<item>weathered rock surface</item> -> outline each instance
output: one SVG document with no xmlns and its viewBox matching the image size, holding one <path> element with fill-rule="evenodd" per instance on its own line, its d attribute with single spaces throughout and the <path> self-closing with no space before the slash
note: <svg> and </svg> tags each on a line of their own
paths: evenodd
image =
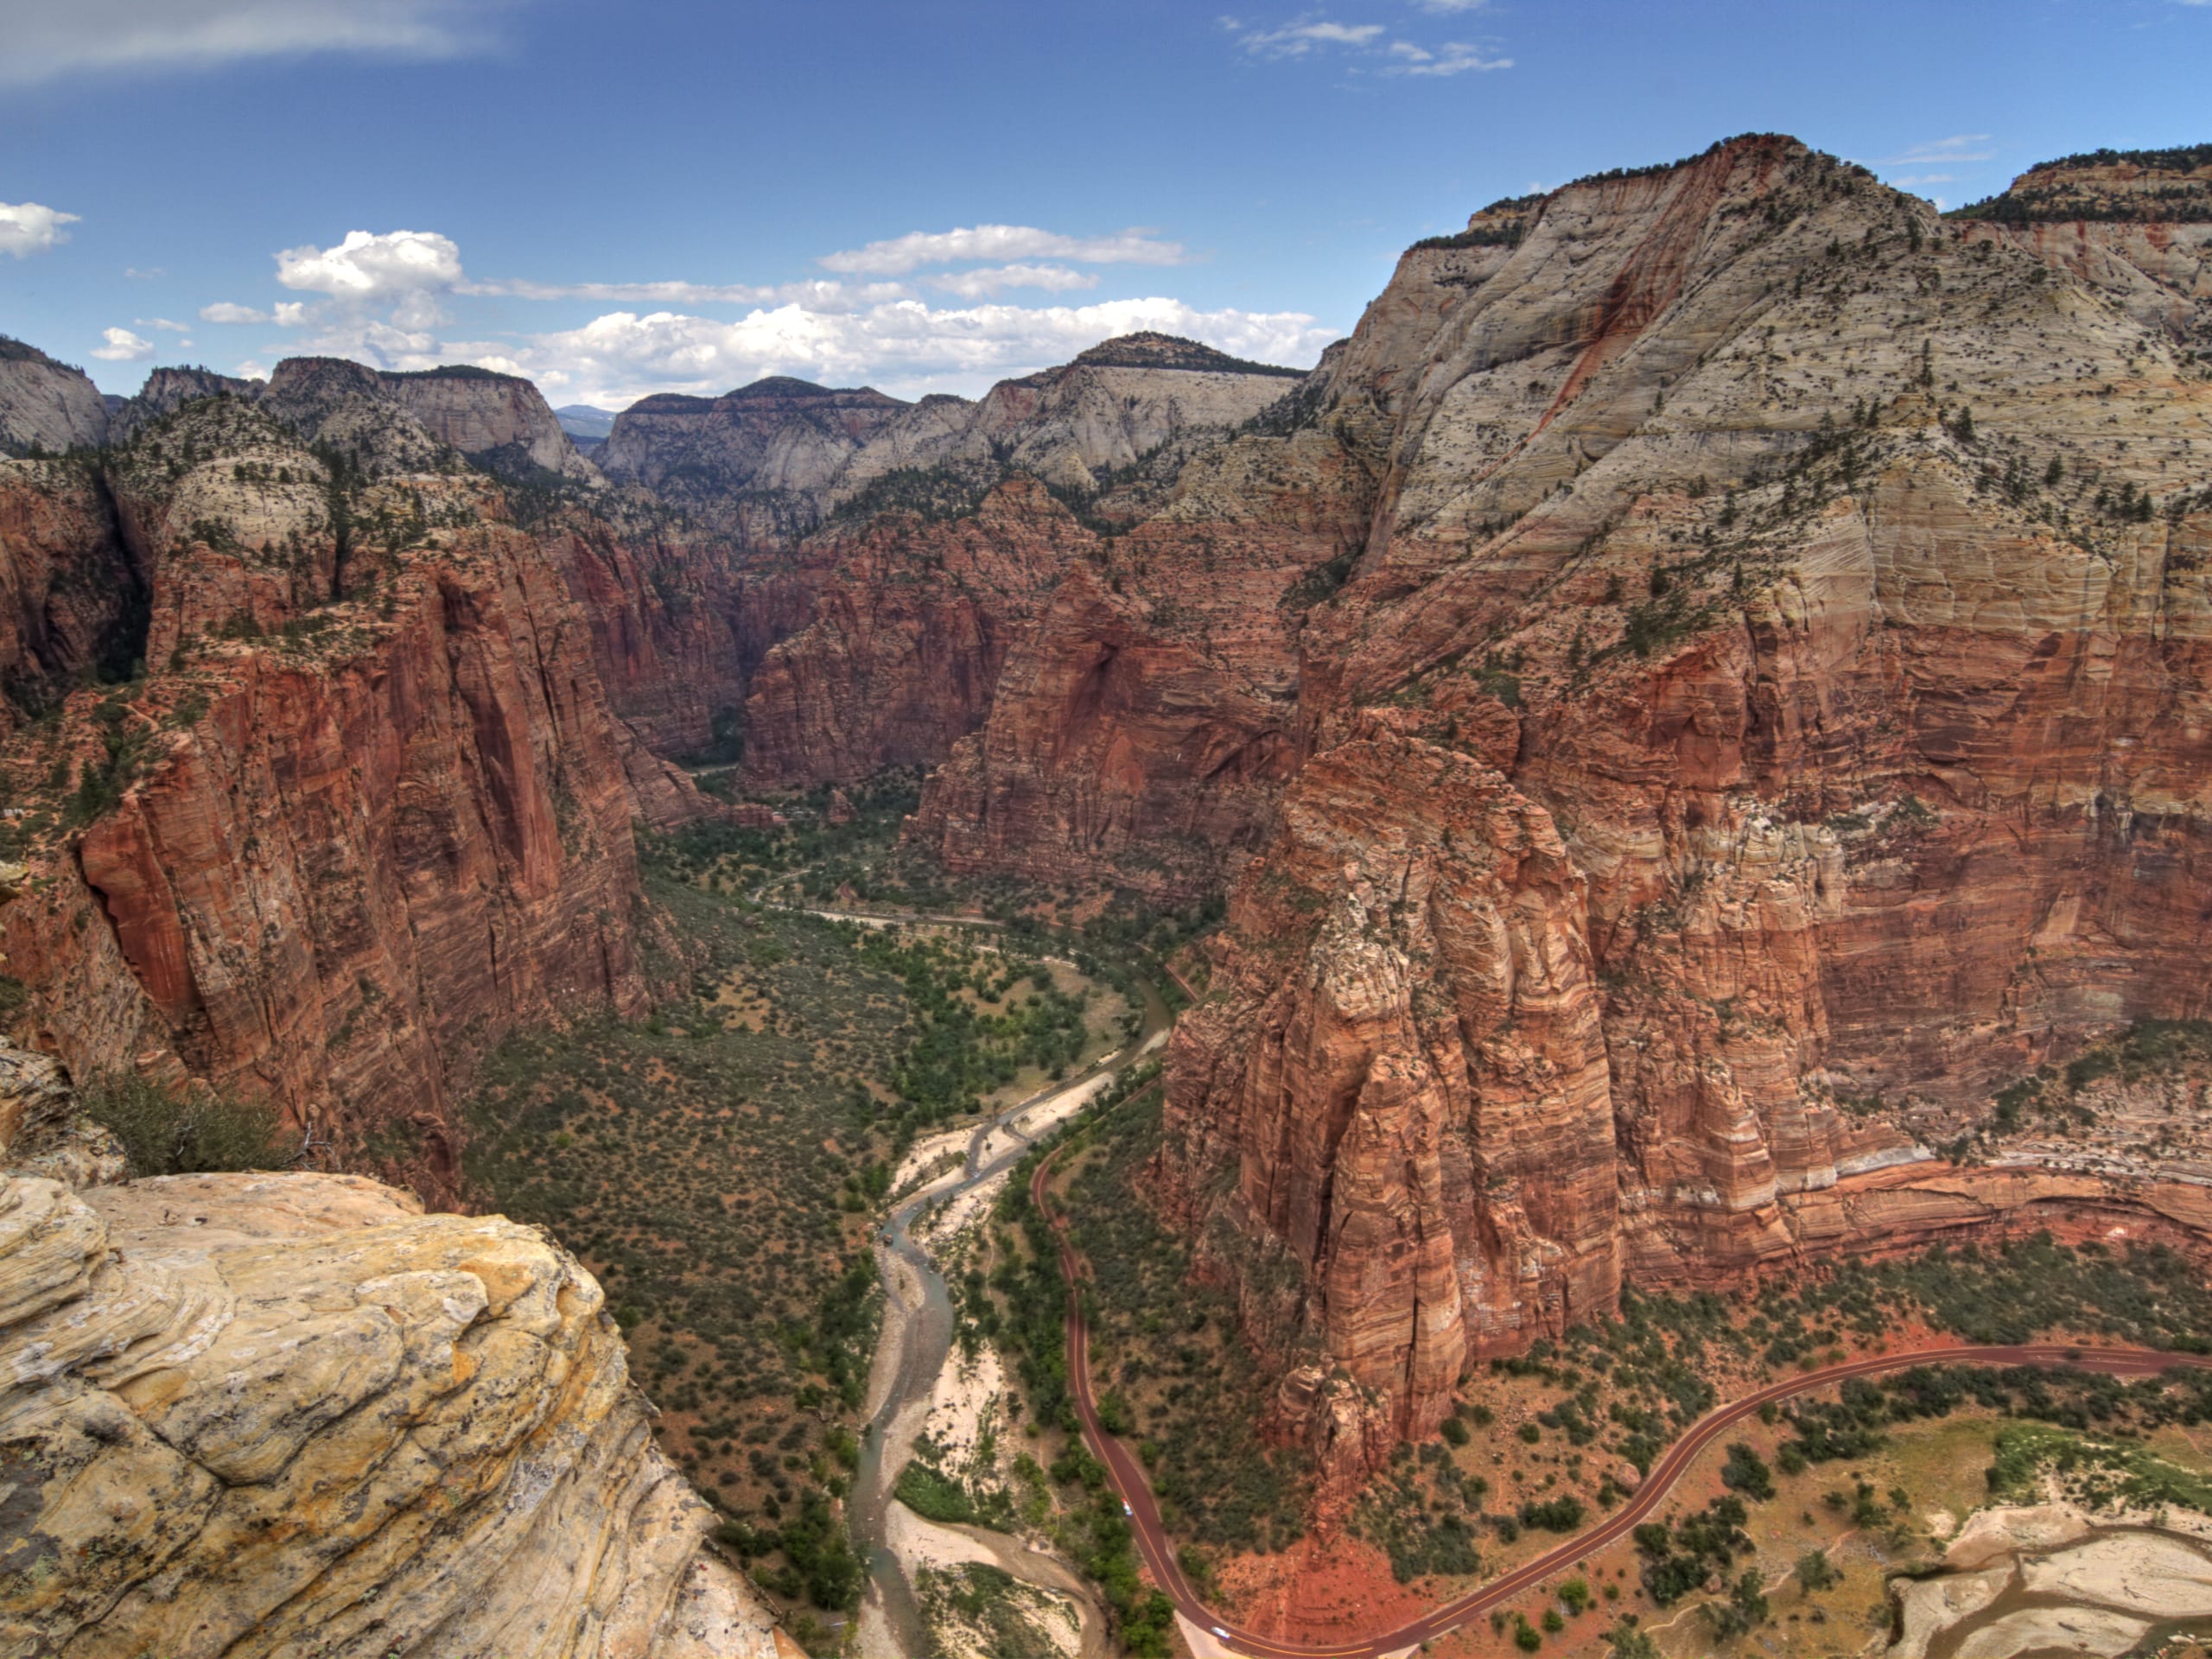
<svg viewBox="0 0 2212 1659">
<path fill-rule="evenodd" d="M 1096 541 L 1035 480 L 1017 477 L 994 491 L 972 518 L 939 524 L 893 512 L 826 543 L 818 552 L 828 566 L 806 626 L 769 648 L 751 678 L 745 713 L 747 772 L 778 784 L 855 779 L 887 766 L 935 763 L 979 725 L 997 686 L 1007 653 L 1072 565 L 1095 551 Z"/>
<path fill-rule="evenodd" d="M 451 1182 L 448 1086 L 514 1024 L 594 1007 L 637 1009 L 646 996 L 633 945 L 633 817 L 679 817 L 698 801 L 612 714 L 594 666 L 594 633 L 543 543 L 507 523 L 499 491 L 469 471 L 336 481 L 261 404 L 214 398 L 151 423 L 108 464 L 115 516 L 86 556 L 114 558 L 113 582 L 144 569 L 152 612 L 143 651 L 156 672 L 142 685 L 76 694 L 53 739 L 5 752 L 10 798 L 30 810 L 36 889 L 0 915 L 10 971 L 32 988 L 21 1024 L 80 1076 L 130 1065 L 187 1071 L 268 1097 L 340 1150 L 396 1121 L 419 1151 L 407 1172 L 433 1192 Z M 105 505 L 83 483 L 47 509 L 99 526 Z M 435 444 L 402 412 L 383 404 L 400 454 Z M 354 529 L 334 525 L 334 489 Z"/>
<path fill-rule="evenodd" d="M 99 392 L 86 375 L 18 340 L 0 334 L 0 457 L 22 455 L 35 450 L 57 454 L 78 447 L 96 447 L 106 442 L 109 413 Z"/>
<path fill-rule="evenodd" d="M 901 474 L 945 473 L 986 489 L 1010 467 L 1090 495 L 1118 470 L 1149 464 L 1167 474 L 1201 443 L 1216 439 L 1259 414 L 1299 378 L 1297 372 L 1237 360 L 1189 340 L 1139 334 L 1109 341 L 1055 369 L 998 384 L 978 402 L 937 394 L 912 405 L 868 388 L 835 390 L 780 376 L 710 399 L 664 394 L 642 400 L 620 414 L 596 459 L 609 478 L 637 485 L 709 518 L 751 544 L 789 543 L 815 528 L 831 508 L 876 490 L 875 505 L 902 505 Z M 909 476 L 904 492 L 928 487 Z"/>
<path fill-rule="evenodd" d="M 67 462 L 0 460 L 0 735 L 49 710 L 83 677 L 101 674 L 124 678 L 142 653 L 146 591 L 143 573 L 120 541 L 111 512 L 80 472 Z"/>
<path fill-rule="evenodd" d="M 411 372 L 379 371 L 345 359 L 296 357 L 281 361 L 259 394 L 273 414 L 309 438 L 352 448 L 359 441 L 363 422 L 377 424 L 377 416 L 361 406 L 384 404 L 404 412 L 433 445 L 442 445 L 474 465 L 499 476 L 526 480 L 543 472 L 589 482 L 598 474 L 578 454 L 532 381 L 466 365 Z M 438 457 L 417 448 L 397 459 L 410 468 L 426 467 Z M 158 403 L 183 388 L 154 388 L 151 383 L 143 397 Z M 237 393 L 242 382 L 219 388 Z"/>
<path fill-rule="evenodd" d="M 0 1176 L 0 1346 L 8 1370 L 6 1507 L 14 1522 L 0 1540 L 0 1643 L 15 1651 L 81 1655 L 327 1656 L 575 1659 L 744 1659 L 793 1653 L 738 1573 L 701 1553 L 709 1513 L 652 1442 L 646 1405 L 628 1382 L 622 1343 L 592 1278 L 540 1233 L 498 1218 L 423 1215 L 412 1198 L 351 1176 L 291 1175 L 176 1177 L 76 1193 L 52 1180 Z"/>
<path fill-rule="evenodd" d="M 141 390 L 115 411 L 109 426 L 108 442 L 125 443 L 149 423 L 201 398 L 226 395 L 250 401 L 258 398 L 267 385 L 262 380 L 226 376 L 204 368 L 186 366 L 158 366 L 151 371 Z"/>
<path fill-rule="evenodd" d="M 1710 1284 L 1779 1265 L 2108 1207 L 2201 1229 L 2205 1206 L 2155 1168 L 1951 1167 L 1912 1128 L 2125 1020 L 2204 1013 L 2212 645 L 2212 476 L 2198 448 L 2212 387 L 2190 346 L 2195 275 L 2139 253 L 2174 241 L 2152 219 L 2102 238 L 2123 293 L 2002 222 L 1955 222 L 1785 138 L 1751 137 L 1685 162 L 1502 205 L 1408 256 L 1351 340 L 1254 429 L 1184 466 L 1165 509 L 1071 572 L 1007 658 L 986 720 L 931 782 L 914 829 L 957 867 L 1054 878 L 1077 869 L 1186 895 L 1239 868 L 1219 970 L 1229 999 L 1188 1020 L 1174 1051 L 1163 1173 L 1193 1232 L 1241 1240 L 1248 1329 L 1279 1353 L 1312 1338 L 1418 1428 L 1462 1358 L 1605 1306 L 1618 1279 Z M 1423 909 L 1436 873 L 1557 837 L 1560 874 L 1528 895 L 1509 873 L 1486 902 L 1552 946 L 1452 944 Z M 1514 799 L 1518 829 L 1484 851 L 1490 799 Z"/>
</svg>

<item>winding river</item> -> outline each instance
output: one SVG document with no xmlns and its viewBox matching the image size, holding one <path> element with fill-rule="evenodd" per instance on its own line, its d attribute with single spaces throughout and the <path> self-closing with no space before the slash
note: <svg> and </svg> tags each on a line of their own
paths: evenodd
<svg viewBox="0 0 2212 1659">
<path fill-rule="evenodd" d="M 909 1457 L 911 1434 L 950 1355 L 955 1318 L 946 1282 L 930 1251 L 912 1235 L 915 1225 L 932 1211 L 1007 1171 L 1027 1152 L 1032 1138 L 1024 1120 L 1046 1115 L 1067 1096 L 1095 1086 L 1102 1076 L 1133 1065 L 1173 1023 L 1173 1016 L 1147 978 L 1132 975 L 1141 1001 L 1139 1026 L 1127 1042 L 1073 1077 L 1030 1096 L 977 1124 L 969 1136 L 963 1166 L 953 1181 L 931 1180 L 894 1208 L 882 1225 L 875 1251 L 887 1303 L 872 1380 L 878 1388 L 887 1373 L 889 1384 L 867 1424 L 848 1507 L 849 1529 L 868 1562 L 870 1591 L 899 1653 L 920 1655 L 928 1649 L 915 1591 L 887 1541 L 890 1495 Z M 807 907 L 810 914 L 873 926 L 996 927 L 1000 924 L 967 916 L 906 915 Z M 1009 1570 L 1047 1589 L 1067 1592 L 1076 1582 L 1015 1540 L 973 1530 L 993 1539 Z M 988 1149 L 1000 1134 L 1013 1143 L 993 1154 Z"/>
</svg>

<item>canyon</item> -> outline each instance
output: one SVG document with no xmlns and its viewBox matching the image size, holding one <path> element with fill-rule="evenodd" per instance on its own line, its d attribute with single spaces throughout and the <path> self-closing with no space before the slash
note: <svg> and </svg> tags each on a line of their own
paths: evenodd
<svg viewBox="0 0 2212 1659">
<path fill-rule="evenodd" d="M 43 1319 L 129 1326 L 42 1380 L 98 1446 L 71 1467 L 84 1495 L 188 1440 L 179 1504 L 226 1478 L 199 1440 L 143 1427 L 205 1384 L 194 1360 L 135 1371 L 199 1298 L 248 1346 L 289 1319 L 286 1278 L 320 1273 L 357 1323 L 368 1281 L 399 1281 L 378 1389 L 432 1371 L 453 1413 L 465 1350 L 528 1350 L 539 1414 L 459 1452 L 493 1507 L 519 1447 L 563 1435 L 609 1553 L 559 1611 L 472 1603 L 480 1648 L 534 1617 L 606 1632 L 597 1651 L 681 1652 L 664 1636 L 702 1528 L 630 1404 L 620 1342 L 572 1260 L 506 1223 L 424 1213 L 465 1202 L 454 1101 L 507 1033 L 588 1011 L 641 1015 L 682 944 L 644 900 L 640 828 L 766 819 L 725 795 L 856 784 L 887 766 L 927 771 L 906 843 L 964 876 L 1119 894 L 1128 906 L 1226 897 L 1227 917 L 1169 1055 L 1148 1199 L 1235 1294 L 1243 1336 L 1281 1384 L 1265 1408 L 1345 1482 L 1438 1426 L 1469 1368 L 1619 1306 L 1623 1286 L 1736 1288 L 1852 1257 L 2039 1227 L 2123 1227 L 2196 1249 L 2212 1227 L 2212 1186 L 2131 1141 L 2092 1158 L 2031 1145 L 1993 1120 L 1991 1096 L 2139 1020 L 2206 1017 L 2212 946 L 2212 166 L 2195 155 L 2069 157 L 1950 216 L 1773 135 L 1477 212 L 1408 251 L 1349 337 L 1309 374 L 1140 334 L 966 401 L 771 380 L 624 410 L 587 461 L 529 382 L 291 359 L 262 381 L 157 369 L 111 418 L 88 382 L 30 346 L 0 342 L 0 763 L 16 897 L 0 912 L 13 1039 L 82 1083 L 124 1073 L 272 1102 L 323 1173 L 179 1190 L 215 1230 L 187 1235 L 153 1184 L 10 1177 L 20 1236 L 53 1254 L 9 1341 Z M 139 1588 L 75 1586 L 71 1612 L 213 1594 L 190 1562 L 253 1521 L 149 1522 Z M 340 1456 L 304 1405 L 283 1405 L 284 1452 L 247 1485 Z M 457 1580 L 410 1580 L 408 1641 L 454 1626 Z"/>
</svg>

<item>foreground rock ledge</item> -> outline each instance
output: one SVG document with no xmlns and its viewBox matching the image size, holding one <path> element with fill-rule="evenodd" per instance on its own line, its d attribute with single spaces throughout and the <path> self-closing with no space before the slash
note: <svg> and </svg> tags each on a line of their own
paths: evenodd
<svg viewBox="0 0 2212 1659">
<path fill-rule="evenodd" d="M 423 1657 L 442 1659 L 745 1659 L 795 1654 L 742 1580 L 701 1549 L 709 1512 L 658 1449 L 599 1287 L 575 1260 L 537 1231 L 499 1218 L 423 1214 L 413 1198 L 359 1178 L 296 1173 L 176 1177 L 78 1192 L 50 1179 L 0 1177 L 0 1654 Z"/>
</svg>

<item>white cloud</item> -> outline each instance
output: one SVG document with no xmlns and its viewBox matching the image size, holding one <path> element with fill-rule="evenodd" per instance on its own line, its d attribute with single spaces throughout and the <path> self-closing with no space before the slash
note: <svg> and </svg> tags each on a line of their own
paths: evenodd
<svg viewBox="0 0 2212 1659">
<path fill-rule="evenodd" d="M 167 274 L 165 268 L 157 266 L 148 268 L 131 266 L 125 269 L 124 275 L 127 279 L 140 281 L 153 281 L 164 277 Z"/>
<path fill-rule="evenodd" d="M 44 252 L 69 239 L 68 232 L 60 227 L 80 221 L 80 217 L 33 202 L 13 204 L 0 202 L 0 251 L 19 258 L 35 253 Z"/>
<path fill-rule="evenodd" d="M 93 349 L 92 355 L 99 359 L 118 362 L 134 361 L 150 358 L 156 350 L 152 343 L 128 329 L 111 326 L 103 331 L 104 346 Z"/>
<path fill-rule="evenodd" d="M 1984 162 L 1993 159 L 1993 153 L 1985 148 L 1993 135 L 1983 133 L 1955 135 L 1945 138 L 1913 144 L 1900 155 L 1885 158 L 1874 164 L 1881 166 L 1940 165 L 1948 163 Z"/>
<path fill-rule="evenodd" d="M 1889 181 L 1891 185 L 1902 188 L 1955 181 L 1956 175 L 1948 173 L 1936 172 L 1919 175 L 1907 175 L 1893 177 Z"/>
<path fill-rule="evenodd" d="M 190 325 L 159 317 L 149 318 L 137 318 L 133 320 L 133 327 L 148 327 L 182 334 L 190 333 Z"/>
<path fill-rule="evenodd" d="M 1427 11 L 1440 14 L 1463 14 L 1481 10 L 1488 5 L 1490 0 L 1415 0 L 1415 3 Z"/>
<path fill-rule="evenodd" d="M 440 58 L 480 48 L 490 43 L 489 22 L 508 0 L 0 0 L 0 37 L 8 46 L 0 55 L 0 84 L 28 85 L 74 73 L 201 69 L 238 60 L 335 51 Z"/>
<path fill-rule="evenodd" d="M 910 295 L 901 283 L 881 283 L 851 285 L 826 278 L 769 285 L 699 283 L 676 280 L 636 283 L 543 283 L 518 278 L 456 283 L 454 291 L 465 296 L 510 297 L 541 301 L 578 299 L 610 302 L 651 302 L 669 304 L 728 303 L 756 306 L 795 301 L 827 307 L 876 302 Z"/>
<path fill-rule="evenodd" d="M 1094 273 L 1083 273 L 1062 265 L 1013 264 L 934 276 L 925 280 L 931 288 L 966 299 L 987 299 L 1010 289 L 1035 289 L 1051 293 L 1096 289 L 1100 278 Z"/>
<path fill-rule="evenodd" d="M 1274 29 L 1249 29 L 1241 35 L 1239 42 L 1248 53 L 1268 57 L 1295 57 L 1308 54 L 1318 46 L 1345 46 L 1361 48 L 1370 46 L 1386 32 L 1381 24 L 1348 24 L 1325 20 L 1287 25 Z"/>
<path fill-rule="evenodd" d="M 277 281 L 285 287 L 351 300 L 365 300 L 451 288 L 461 283 L 463 276 L 457 246 L 450 238 L 435 233 L 402 230 L 382 234 L 350 231 L 341 243 L 326 250 L 305 245 L 277 253 Z"/>
<path fill-rule="evenodd" d="M 299 302 L 278 302 L 272 310 L 267 311 L 229 302 L 221 302 L 201 307 L 198 314 L 200 321 L 219 324 L 275 324 L 281 327 L 302 327 L 308 321 L 306 303 Z"/>
<path fill-rule="evenodd" d="M 1306 314 L 1199 310 L 1177 299 L 1150 297 L 1071 306 L 1023 307 L 1001 303 L 938 309 L 917 301 L 892 302 L 862 310 L 828 313 L 790 303 L 728 321 L 671 312 L 610 312 L 574 329 L 534 335 L 516 342 L 448 343 L 421 354 L 373 355 L 396 343 L 362 341 L 365 354 L 390 367 L 420 368 L 444 361 L 473 361 L 532 377 L 556 402 L 585 402 L 618 409 L 649 392 L 673 391 L 712 395 L 774 373 L 843 385 L 866 382 L 906 397 L 938 390 L 977 394 L 996 380 L 1060 363 L 1103 339 L 1147 328 L 1197 338 L 1242 357 L 1308 365 L 1336 334 Z"/>
<path fill-rule="evenodd" d="M 1384 73 L 1434 77 L 1447 77 L 1471 72 L 1485 72 L 1511 68 L 1515 60 L 1507 57 L 1484 58 L 1478 47 L 1465 42 L 1447 42 L 1433 51 L 1406 41 L 1392 41 L 1388 52 L 1395 60 L 1385 67 Z"/>
<path fill-rule="evenodd" d="M 915 232 L 824 256 L 817 262 L 828 270 L 848 275 L 899 276 L 926 266 L 966 262 L 1052 258 L 1093 264 L 1179 264 L 1187 257 L 1180 244 L 1158 239 L 1143 229 L 1133 228 L 1097 238 L 1076 238 L 1027 226 L 988 224 L 938 233 Z"/>
</svg>

